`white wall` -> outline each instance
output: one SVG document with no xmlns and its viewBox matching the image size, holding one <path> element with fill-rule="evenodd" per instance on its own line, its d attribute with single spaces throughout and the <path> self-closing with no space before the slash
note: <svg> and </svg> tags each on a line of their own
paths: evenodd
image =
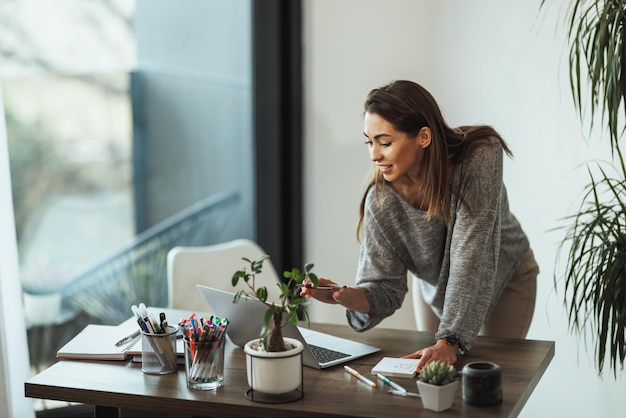
<svg viewBox="0 0 626 418">
<path fill-rule="evenodd" d="M 516 157 L 505 162 L 505 176 L 512 208 L 528 234 L 540 266 L 537 304 L 529 339 L 556 340 L 556 355 L 523 411 L 521 416 L 622 417 L 625 405 L 626 383 L 621 375 L 615 380 L 609 371 L 601 379 L 594 368 L 593 341 L 586 351 L 584 342 L 570 335 L 562 302 L 562 285 L 554 286 L 553 278 L 557 246 L 563 236 L 563 231 L 552 231 L 564 217 L 576 209 L 582 188 L 589 180 L 581 164 L 595 157 L 609 157 L 608 138 L 584 140 L 585 131 L 573 108 L 568 81 L 565 33 L 566 1 L 553 1 L 540 13 L 540 1 L 492 0 L 457 1 L 399 0 L 305 0 L 305 115 L 306 169 L 305 176 L 306 260 L 316 263 L 316 271 L 341 283 L 351 283 L 354 277 L 358 253 L 355 231 L 359 202 L 370 162 L 362 137 L 362 103 L 368 91 L 393 79 L 407 78 L 418 82 L 434 93 L 450 125 L 486 123 L 492 125 L 502 133 Z M 315 305 L 311 313 L 313 320 L 344 323 L 342 308 Z M 380 326 L 414 327 L 410 312 L 405 311 Z"/>
</svg>

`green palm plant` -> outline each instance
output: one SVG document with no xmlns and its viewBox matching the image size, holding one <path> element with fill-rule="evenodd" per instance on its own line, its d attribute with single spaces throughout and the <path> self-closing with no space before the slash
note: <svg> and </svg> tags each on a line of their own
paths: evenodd
<svg viewBox="0 0 626 418">
<path fill-rule="evenodd" d="M 583 95 L 585 88 L 589 89 L 591 123 L 593 127 L 593 117 L 599 109 L 608 126 L 612 150 L 616 147 L 623 132 L 623 120 L 619 120 L 624 113 L 623 105 L 626 100 L 626 50 L 623 45 L 626 40 L 626 0 L 573 0 L 570 13 L 568 37 L 570 44 L 569 64 L 570 74 L 570 83 L 575 105 L 582 119 L 584 106 Z"/>
<path fill-rule="evenodd" d="M 626 11 L 626 0 L 573 0 L 568 15 L 569 67 L 570 86 L 575 106 L 582 121 L 584 116 L 585 92 L 589 93 L 591 129 L 596 115 L 600 112 L 601 119 L 608 129 L 612 157 L 617 164 L 617 177 L 611 177 L 599 163 L 599 175 L 594 176 L 589 166 L 590 183 L 586 187 L 578 212 L 566 219 L 570 223 L 558 254 L 566 253 L 564 303 L 568 310 L 568 319 L 571 330 L 580 335 L 590 330 L 594 337 L 597 370 L 602 373 L 607 355 L 615 376 L 619 367 L 623 368 L 626 351 L 625 333 L 626 323 L 626 170 L 619 143 L 624 131 L 624 119 L 626 103 Z M 555 273 L 555 286 L 559 280 L 559 275 Z"/>
<path fill-rule="evenodd" d="M 620 178 L 614 178 L 608 175 L 604 169 L 600 168 L 600 178 L 596 181 L 590 170 L 591 181 L 578 212 L 568 218 L 572 223 L 562 243 L 561 251 L 565 249 L 564 244 L 569 243 L 566 262 L 564 302 L 568 310 L 568 316 L 571 329 L 580 335 L 588 328 L 598 337 L 595 341 L 596 365 L 600 373 L 604 369 L 607 351 L 609 355 L 610 366 L 616 376 L 618 365 L 622 369 L 626 355 L 625 329 L 626 325 L 626 204 L 624 200 L 626 196 L 626 171 L 622 154 L 617 144 L 615 148 L 620 164 Z"/>
</svg>

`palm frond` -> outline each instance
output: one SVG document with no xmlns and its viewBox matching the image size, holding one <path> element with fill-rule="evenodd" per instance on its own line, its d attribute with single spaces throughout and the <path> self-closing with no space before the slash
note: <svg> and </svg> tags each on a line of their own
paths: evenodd
<svg viewBox="0 0 626 418">
<path fill-rule="evenodd" d="M 580 208 L 576 214 L 566 218 L 570 224 L 558 252 L 567 250 L 563 303 L 566 307 L 571 331 L 579 335 L 591 330 L 594 337 L 596 367 L 601 374 L 607 361 L 616 378 L 618 367 L 623 369 L 626 352 L 625 329 L 626 325 L 626 201 L 626 171 L 619 145 L 615 145 L 619 163 L 617 178 L 610 176 L 602 166 L 598 166 L 600 176 L 594 176 L 589 167 L 590 183 L 587 187 Z M 555 286 L 559 276 L 555 275 Z"/>
<path fill-rule="evenodd" d="M 620 129 L 626 110 L 626 47 L 624 43 L 626 36 L 626 13 L 624 0 L 574 0 L 569 13 L 568 26 L 570 84 L 573 100 L 580 117 L 584 115 L 583 92 L 588 89 L 590 112 L 590 127 L 593 128 L 594 115 L 600 112 L 601 118 L 607 122 L 612 151 L 625 129 Z"/>
</svg>

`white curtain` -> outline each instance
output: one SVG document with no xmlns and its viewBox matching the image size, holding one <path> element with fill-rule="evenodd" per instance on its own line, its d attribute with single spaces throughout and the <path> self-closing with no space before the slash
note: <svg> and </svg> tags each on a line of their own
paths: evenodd
<svg viewBox="0 0 626 418">
<path fill-rule="evenodd" d="M 4 111 L 2 87 L 0 82 L 0 418 L 29 418 L 35 416 L 31 399 L 25 398 L 24 393 L 24 383 L 29 377 L 29 359 L 25 324 L 22 304 L 17 247 L 11 190 L 11 186 L 5 116 Z"/>
</svg>

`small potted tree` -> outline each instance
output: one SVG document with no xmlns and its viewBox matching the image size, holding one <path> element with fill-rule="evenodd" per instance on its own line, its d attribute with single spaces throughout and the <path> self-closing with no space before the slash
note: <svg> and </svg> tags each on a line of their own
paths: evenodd
<svg viewBox="0 0 626 418">
<path fill-rule="evenodd" d="M 251 400 L 261 400 L 265 402 L 278 402 L 298 399 L 303 396 L 302 379 L 302 359 L 303 345 L 299 340 L 283 337 L 282 330 L 289 322 L 297 324 L 299 319 L 298 314 L 302 312 L 308 324 L 309 320 L 304 304 L 304 298 L 298 296 L 307 279 L 316 287 L 319 282 L 317 276 L 312 272 L 313 264 L 307 264 L 301 272 L 297 267 L 283 273 L 286 282 L 276 283 L 280 290 L 278 302 L 268 302 L 268 289 L 264 286 L 257 287 L 255 277 L 262 272 L 263 263 L 270 256 L 264 255 L 255 260 L 241 258 L 248 264 L 243 268 L 235 272 L 232 278 L 232 285 L 236 286 L 242 279 L 248 287 L 235 293 L 233 303 L 239 302 L 243 296 L 258 300 L 268 307 L 264 318 L 265 326 L 259 338 L 251 341 L 244 345 L 246 355 L 247 377 L 250 388 L 245 394 Z M 255 391 L 261 394 L 255 399 Z"/>
<path fill-rule="evenodd" d="M 455 397 L 458 385 L 457 373 L 454 367 L 439 360 L 435 360 L 423 368 L 419 373 L 417 385 L 423 404 L 424 408 L 438 412 L 450 409 Z"/>
</svg>

